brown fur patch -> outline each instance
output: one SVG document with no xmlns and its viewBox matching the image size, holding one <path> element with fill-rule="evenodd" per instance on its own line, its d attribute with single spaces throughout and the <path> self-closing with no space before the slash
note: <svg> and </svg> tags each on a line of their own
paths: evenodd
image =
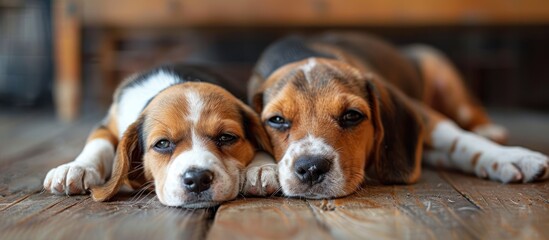
<svg viewBox="0 0 549 240">
<path fill-rule="evenodd" d="M 458 141 L 457 137 L 456 139 L 453 140 L 451 147 L 449 151 L 449 154 L 451 154 L 455 151 Z"/>
<path fill-rule="evenodd" d="M 474 168 L 478 162 L 479 158 L 480 158 L 481 154 L 482 153 L 478 152 L 476 153 L 475 153 L 471 159 L 471 163 Z"/>
<path fill-rule="evenodd" d="M 492 168 L 494 171 L 498 169 L 498 164 L 499 163 L 495 162 L 492 164 Z"/>
</svg>

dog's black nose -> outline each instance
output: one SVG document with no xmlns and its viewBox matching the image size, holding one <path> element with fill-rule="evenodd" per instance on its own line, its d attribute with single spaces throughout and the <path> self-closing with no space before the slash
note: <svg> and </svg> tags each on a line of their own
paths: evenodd
<svg viewBox="0 0 549 240">
<path fill-rule="evenodd" d="M 191 192 L 198 193 L 202 192 L 210 188 L 211 184 L 213 181 L 214 176 L 212 172 L 208 170 L 196 169 L 190 169 L 192 170 L 187 170 L 183 175 L 183 184 L 186 189 Z"/>
<path fill-rule="evenodd" d="M 294 166 L 295 173 L 298 178 L 301 182 L 308 183 L 312 185 L 322 182 L 324 179 L 324 175 L 330 170 L 331 164 L 331 160 L 323 156 L 314 156 L 306 155 L 298 158 L 295 163 Z"/>
</svg>

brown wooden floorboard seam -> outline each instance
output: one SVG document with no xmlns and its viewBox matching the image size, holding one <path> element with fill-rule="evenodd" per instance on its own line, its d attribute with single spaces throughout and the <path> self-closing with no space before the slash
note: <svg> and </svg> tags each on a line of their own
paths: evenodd
<svg viewBox="0 0 549 240">
<path fill-rule="evenodd" d="M 67 200 L 71 199 L 70 195 L 69 197 L 68 197 L 45 208 L 38 212 L 18 221 L 15 225 L 21 225 L 30 224 L 35 222 L 39 222 L 44 220 L 46 219 L 41 219 L 36 217 L 36 216 L 45 212 L 49 209 L 52 209 L 59 204 Z M 55 211 L 47 217 L 52 217 L 70 208 L 83 202 L 85 201 L 81 200 L 70 204 L 66 206 L 65 206 L 59 210 Z M 89 199 L 89 197 L 86 198 Z"/>
<path fill-rule="evenodd" d="M 470 225 L 463 221 L 463 219 L 454 211 L 455 210 L 451 208 L 443 201 L 438 202 L 445 207 L 448 212 L 452 215 L 452 217 L 464 227 L 466 231 L 468 231 L 471 235 L 480 239 L 481 233 L 470 226 Z M 467 200 L 470 202 L 470 201 L 468 198 Z"/>
<path fill-rule="evenodd" d="M 68 205 L 54 212 L 51 216 L 54 216 L 63 212 L 73 207 L 86 201 L 92 197 L 88 196 L 87 196 L 82 199 L 74 203 Z"/>
<path fill-rule="evenodd" d="M 433 200 L 429 200 L 428 205 L 421 201 L 418 195 L 415 190 L 415 186 L 413 186 L 407 185 L 406 188 L 411 195 L 414 196 L 413 199 L 417 206 L 422 206 L 424 210 L 425 209 L 424 213 L 421 215 L 425 215 L 426 219 L 430 219 L 432 220 L 439 225 L 443 224 L 439 217 L 434 214 L 429 208 L 431 207 L 431 202 L 429 202 Z M 418 213 L 414 213 L 417 218 Z M 428 222 L 424 222 L 428 227 Z M 423 217 L 422 220 L 424 220 Z"/>
<path fill-rule="evenodd" d="M 434 234 L 441 234 L 456 233 L 453 229 L 460 228 L 463 233 L 457 238 L 476 239 L 483 237 L 478 230 L 465 219 L 469 219 L 479 210 L 478 206 L 471 202 L 470 199 L 465 198 L 462 193 L 456 190 L 447 180 L 442 178 L 436 173 L 430 169 L 425 171 L 421 181 L 414 185 L 393 187 L 395 193 L 393 196 L 395 207 L 412 218 L 420 220 L 419 222 L 429 230 L 435 228 Z M 405 199 L 401 202 L 403 187 L 406 191 L 413 199 Z M 463 207 L 474 209 L 474 213 L 456 212 L 461 210 L 459 205 Z M 445 198 L 447 193 L 447 197 L 458 197 L 453 201 L 449 201 L 449 199 L 441 198 L 442 194 Z M 449 203 L 453 203 L 454 207 L 450 207 Z M 406 202 L 413 203 L 415 205 L 406 204 Z M 430 193 L 426 194 L 425 189 Z M 441 228 L 446 230 L 438 229 Z"/>
<path fill-rule="evenodd" d="M 392 203 L 395 208 L 396 209 L 406 215 L 414 219 L 419 219 L 423 226 L 429 226 L 429 222 L 425 220 L 423 216 L 420 216 L 411 209 L 400 202 L 398 196 L 397 198 L 396 190 L 397 186 L 392 186 Z M 434 233 L 431 232 L 431 233 L 434 237 Z"/>
<path fill-rule="evenodd" d="M 19 220 L 16 224 L 19 224 L 27 222 L 34 217 L 52 208 L 61 203 L 70 199 L 70 197 L 68 196 L 56 201 L 42 209 Z"/>
<path fill-rule="evenodd" d="M 429 226 L 429 222 L 425 219 L 425 216 L 422 216 L 416 213 L 411 209 L 408 207 L 401 204 L 395 199 L 393 197 L 393 203 L 396 210 L 401 213 L 413 219 L 415 219 L 419 220 L 419 221 L 426 231 L 431 238 L 431 239 L 435 239 L 436 234 L 433 232 L 431 230 L 428 226 Z"/>
<path fill-rule="evenodd" d="M 476 204 L 469 196 L 458 189 L 449 178 L 451 178 L 443 172 L 439 170 L 436 170 L 439 176 L 445 181 L 457 192 L 462 196 L 470 203 L 474 206 L 480 211 L 484 211 L 482 207 Z"/>
<path fill-rule="evenodd" d="M 215 218 L 217 214 L 217 211 L 221 205 L 215 207 L 207 209 L 207 213 L 208 215 L 206 219 L 205 220 L 204 226 L 204 230 L 199 238 L 199 239 L 203 240 L 207 238 L 209 233 L 212 228 Z"/>
<path fill-rule="evenodd" d="M 36 193 L 28 193 L 30 194 L 26 194 L 22 197 L 10 203 L 4 207 L 0 209 L 0 213 L 2 211 L 4 211 L 21 202 L 28 198 L 34 194 Z"/>
<path fill-rule="evenodd" d="M 330 232 L 330 230 L 328 226 L 320 219 L 317 212 L 312 205 L 312 203 L 308 200 L 304 200 L 300 199 L 301 202 L 302 200 L 309 209 L 311 211 L 316 223 L 320 226 L 320 228 L 328 232 Z M 333 210 L 332 208 L 331 210 Z M 330 211 L 329 209 L 328 211 Z"/>
</svg>

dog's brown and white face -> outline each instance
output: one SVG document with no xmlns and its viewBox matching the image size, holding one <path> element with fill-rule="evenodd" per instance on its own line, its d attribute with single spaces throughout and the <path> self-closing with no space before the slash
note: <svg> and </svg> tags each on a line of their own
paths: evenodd
<svg viewBox="0 0 549 240">
<path fill-rule="evenodd" d="M 126 176 L 132 186 L 137 187 L 153 182 L 157 196 L 162 203 L 169 206 L 180 206 L 189 208 L 208 207 L 237 197 L 241 183 L 240 174 L 243 168 L 252 160 L 256 148 L 266 138 L 258 118 L 253 111 L 226 91 L 214 85 L 203 83 L 192 83 L 188 82 L 168 88 L 157 95 L 146 107 L 137 121 L 128 128 L 119 145 L 111 182 L 123 182 Z"/>
<path fill-rule="evenodd" d="M 312 198 L 324 198 L 344 196 L 354 192 L 363 182 L 366 168 L 370 163 L 376 166 L 378 174 L 384 175 L 384 169 L 397 168 L 400 163 L 398 159 L 391 163 L 378 163 L 391 154 L 400 154 L 402 159 L 410 154 L 402 154 L 399 146 L 385 146 L 383 139 L 393 131 L 384 126 L 382 119 L 389 118 L 401 109 L 394 108 L 394 102 L 385 88 L 374 90 L 371 81 L 367 79 L 372 77 L 340 61 L 320 58 L 311 58 L 285 65 L 273 73 L 264 83 L 253 99 L 256 110 L 261 112 L 261 119 L 271 140 L 275 158 L 279 163 L 279 179 L 284 195 Z M 411 167 L 404 167 L 403 170 L 391 169 L 392 173 L 381 177 L 389 180 L 402 181 L 410 175 L 407 169 L 415 169 L 417 165 L 415 158 L 403 161 L 412 161 Z M 415 119 L 405 126 L 416 131 Z M 382 105 L 390 108 L 386 114 L 379 111 Z M 402 126 L 390 126 L 399 130 Z M 417 141 L 411 146 L 418 146 Z"/>
<path fill-rule="evenodd" d="M 374 144 L 374 127 L 371 120 L 371 109 L 367 101 L 363 98 L 365 89 L 363 81 L 358 81 L 362 76 L 355 70 L 331 60 L 317 59 L 310 59 L 288 65 L 278 70 L 268 79 L 262 96 L 258 95 L 256 99 L 264 103 L 261 118 L 272 142 L 275 159 L 279 160 L 279 179 L 284 194 L 291 196 L 302 196 L 312 198 L 321 198 L 347 195 L 356 189 L 363 181 L 366 159 Z"/>
</svg>

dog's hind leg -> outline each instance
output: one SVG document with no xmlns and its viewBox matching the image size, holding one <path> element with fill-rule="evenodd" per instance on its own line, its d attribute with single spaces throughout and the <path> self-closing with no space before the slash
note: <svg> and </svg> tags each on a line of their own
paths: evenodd
<svg viewBox="0 0 549 240">
<path fill-rule="evenodd" d="M 503 146 L 458 127 L 455 123 L 428 107 L 417 102 L 415 106 L 422 115 L 425 121 L 424 134 L 424 144 L 423 161 L 430 165 L 456 169 L 482 177 L 506 183 L 511 182 L 529 182 L 537 180 L 541 180 L 549 178 L 549 158 L 543 154 L 521 147 L 513 147 Z"/>
<path fill-rule="evenodd" d="M 420 71 L 425 84 L 423 102 L 432 108 L 450 118 L 462 128 L 466 130 L 471 131 L 498 143 L 505 143 L 507 139 L 507 133 L 506 129 L 491 122 L 485 110 L 471 94 L 467 91 L 464 81 L 452 63 L 439 51 L 431 47 L 423 45 L 412 45 L 403 49 L 403 53 L 415 62 Z"/>
</svg>

